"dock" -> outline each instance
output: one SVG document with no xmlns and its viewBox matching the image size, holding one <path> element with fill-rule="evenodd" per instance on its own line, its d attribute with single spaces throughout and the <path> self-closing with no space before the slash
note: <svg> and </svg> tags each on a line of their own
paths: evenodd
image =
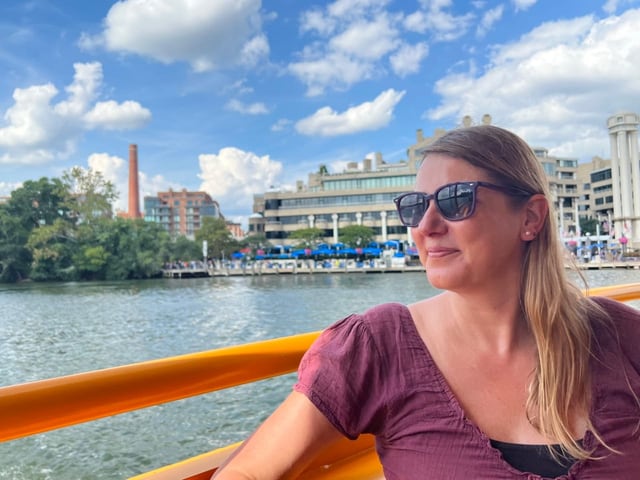
<svg viewBox="0 0 640 480">
<path fill-rule="evenodd" d="M 355 273 L 378 274 L 420 272 L 425 271 L 422 265 L 398 265 L 384 266 L 386 265 L 357 267 L 350 265 L 343 267 L 331 267 L 327 268 L 296 264 L 280 265 L 275 264 L 270 266 L 256 263 L 251 265 L 214 268 L 181 268 L 163 269 L 163 277 L 177 279 L 212 277 L 245 276 L 276 275 L 318 274 L 351 274 Z M 640 269 L 640 261 L 618 261 L 614 262 L 599 262 L 579 263 L 574 265 L 580 270 L 627 269 Z M 571 268 L 568 264 L 566 268 Z"/>
</svg>

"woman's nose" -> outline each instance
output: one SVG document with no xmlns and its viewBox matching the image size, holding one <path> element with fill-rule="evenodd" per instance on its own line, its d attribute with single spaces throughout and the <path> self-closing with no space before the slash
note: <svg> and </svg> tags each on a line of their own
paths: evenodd
<svg viewBox="0 0 640 480">
<path fill-rule="evenodd" d="M 435 204 L 434 200 L 431 200 L 426 210 L 417 227 L 413 227 L 424 235 L 441 232 L 446 225 L 445 220 Z"/>
</svg>

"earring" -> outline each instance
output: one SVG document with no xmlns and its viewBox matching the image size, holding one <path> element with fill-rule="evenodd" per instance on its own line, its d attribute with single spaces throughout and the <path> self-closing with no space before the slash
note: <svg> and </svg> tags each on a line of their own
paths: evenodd
<svg viewBox="0 0 640 480">
<path fill-rule="evenodd" d="M 525 231 L 525 235 L 527 236 L 531 235 L 531 232 L 529 231 Z"/>
</svg>

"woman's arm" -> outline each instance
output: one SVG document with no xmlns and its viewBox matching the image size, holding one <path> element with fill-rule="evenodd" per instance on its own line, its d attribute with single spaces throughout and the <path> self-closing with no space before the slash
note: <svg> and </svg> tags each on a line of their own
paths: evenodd
<svg viewBox="0 0 640 480">
<path fill-rule="evenodd" d="M 305 395 L 293 391 L 274 412 L 221 468 L 212 478 L 216 480 L 272 480 L 288 478 L 295 478 L 314 457 L 321 448 L 343 436 L 312 403 Z"/>
</svg>

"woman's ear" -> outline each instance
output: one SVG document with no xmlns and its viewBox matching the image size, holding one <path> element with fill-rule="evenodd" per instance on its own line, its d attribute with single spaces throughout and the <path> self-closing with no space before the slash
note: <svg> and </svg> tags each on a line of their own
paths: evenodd
<svg viewBox="0 0 640 480">
<path fill-rule="evenodd" d="M 524 217 L 522 226 L 521 237 L 523 241 L 530 241 L 536 238 L 543 226 L 547 216 L 549 213 L 549 206 L 546 197 L 541 194 L 535 194 L 530 197 L 524 207 Z"/>
</svg>

